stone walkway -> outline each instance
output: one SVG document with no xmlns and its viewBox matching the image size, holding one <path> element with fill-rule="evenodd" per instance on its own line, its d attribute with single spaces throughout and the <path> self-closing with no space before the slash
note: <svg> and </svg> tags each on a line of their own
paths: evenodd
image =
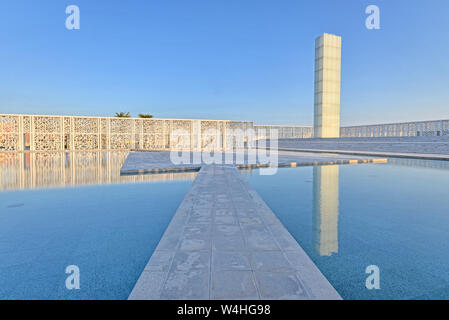
<svg viewBox="0 0 449 320">
<path fill-rule="evenodd" d="M 270 209 L 233 165 L 203 165 L 191 188 L 180 206 L 134 288 L 129 299 L 272 299 L 342 299 Z"/>
</svg>

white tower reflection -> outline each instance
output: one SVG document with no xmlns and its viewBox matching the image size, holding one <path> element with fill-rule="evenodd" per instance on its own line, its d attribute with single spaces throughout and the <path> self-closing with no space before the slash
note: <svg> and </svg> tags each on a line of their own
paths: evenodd
<svg viewBox="0 0 449 320">
<path fill-rule="evenodd" d="M 338 226 L 339 204 L 339 165 L 333 165 L 331 166 L 315 166 L 313 169 L 313 216 L 312 220 L 313 234 L 313 246 L 316 252 L 322 256 L 330 256 L 334 253 L 338 253 Z"/>
</svg>

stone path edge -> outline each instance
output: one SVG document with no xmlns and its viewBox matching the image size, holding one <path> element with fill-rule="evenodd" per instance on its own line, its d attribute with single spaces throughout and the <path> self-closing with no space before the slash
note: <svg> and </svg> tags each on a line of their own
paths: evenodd
<svg viewBox="0 0 449 320">
<path fill-rule="evenodd" d="M 377 158 L 373 159 L 353 159 L 355 160 L 347 159 L 335 160 L 323 161 L 293 162 L 283 163 L 279 163 L 275 166 L 280 168 L 285 167 L 317 166 L 326 165 L 334 165 L 355 164 L 378 163 L 387 163 L 387 159 L 383 158 Z M 136 175 L 140 174 L 163 173 L 190 172 L 196 172 L 200 170 L 202 165 L 187 167 L 178 168 L 180 167 L 166 168 L 156 168 L 124 170 L 120 170 L 120 175 Z M 234 166 L 238 169 L 252 169 L 272 167 L 274 166 L 270 164 L 246 164 L 238 165 L 238 164 Z M 290 149 L 285 149 L 281 151 L 301 151 L 296 149 L 288 150 Z M 318 153 L 329 153 L 324 151 Z"/>
<path fill-rule="evenodd" d="M 308 149 L 286 148 L 279 148 L 279 151 L 307 152 L 314 153 L 320 153 L 341 154 L 345 155 L 366 156 L 384 157 L 399 158 L 423 159 L 426 160 L 436 160 L 449 161 L 449 155 L 424 154 L 414 153 L 401 153 L 381 152 L 359 151 L 337 150 L 313 149 Z"/>
</svg>

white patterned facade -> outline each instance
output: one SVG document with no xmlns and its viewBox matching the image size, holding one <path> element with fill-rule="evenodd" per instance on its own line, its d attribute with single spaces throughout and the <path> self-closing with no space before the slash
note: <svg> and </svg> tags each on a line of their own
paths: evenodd
<svg viewBox="0 0 449 320">
<path fill-rule="evenodd" d="M 340 133 L 341 137 L 351 138 L 356 137 L 400 137 L 423 136 L 449 136 L 449 120 L 437 120 L 435 121 L 428 121 L 410 122 L 386 124 L 369 125 L 345 127 L 341 127 Z"/>
<path fill-rule="evenodd" d="M 240 147 L 255 140 L 268 139 L 271 132 L 276 131 L 278 139 L 305 139 L 314 137 L 313 127 L 293 126 L 253 125 L 253 122 L 218 120 L 151 119 L 97 117 L 32 115 L 0 114 L 0 151 L 81 151 L 90 150 L 94 151 L 109 150 L 170 150 L 174 148 L 196 150 L 208 149 L 213 150 L 226 150 L 232 147 Z M 344 127 L 340 128 L 340 134 L 341 138 L 370 137 L 445 136 L 449 136 L 449 120 L 428 121 Z"/>
<path fill-rule="evenodd" d="M 270 133 L 272 130 L 276 130 L 278 135 L 279 140 L 280 139 L 306 138 L 313 138 L 313 126 L 291 126 L 269 125 L 254 125 L 254 127 L 257 139 L 270 139 Z"/>
<path fill-rule="evenodd" d="M 220 120 L 151 119 L 129 118 L 66 116 L 32 115 L 0 114 L 0 151 L 50 151 L 109 150 L 168 150 L 173 148 L 198 150 L 207 148 L 212 149 L 226 149 L 230 142 L 235 140 L 233 136 L 233 129 L 242 129 L 243 134 L 253 126 L 253 122 L 244 122 Z"/>
</svg>

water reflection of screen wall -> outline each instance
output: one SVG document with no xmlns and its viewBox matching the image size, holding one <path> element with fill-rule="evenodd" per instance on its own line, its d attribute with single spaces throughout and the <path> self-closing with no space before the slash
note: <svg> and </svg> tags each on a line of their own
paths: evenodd
<svg viewBox="0 0 449 320">
<path fill-rule="evenodd" d="M 81 185 L 125 183 L 161 181 L 186 180 L 192 180 L 196 176 L 196 172 L 173 173 L 166 173 L 146 175 L 134 175 L 120 176 L 120 169 L 126 157 L 127 152 L 51 152 L 37 153 L 0 153 L 0 191 L 6 190 L 29 189 L 51 187 L 57 187 Z"/>
</svg>

